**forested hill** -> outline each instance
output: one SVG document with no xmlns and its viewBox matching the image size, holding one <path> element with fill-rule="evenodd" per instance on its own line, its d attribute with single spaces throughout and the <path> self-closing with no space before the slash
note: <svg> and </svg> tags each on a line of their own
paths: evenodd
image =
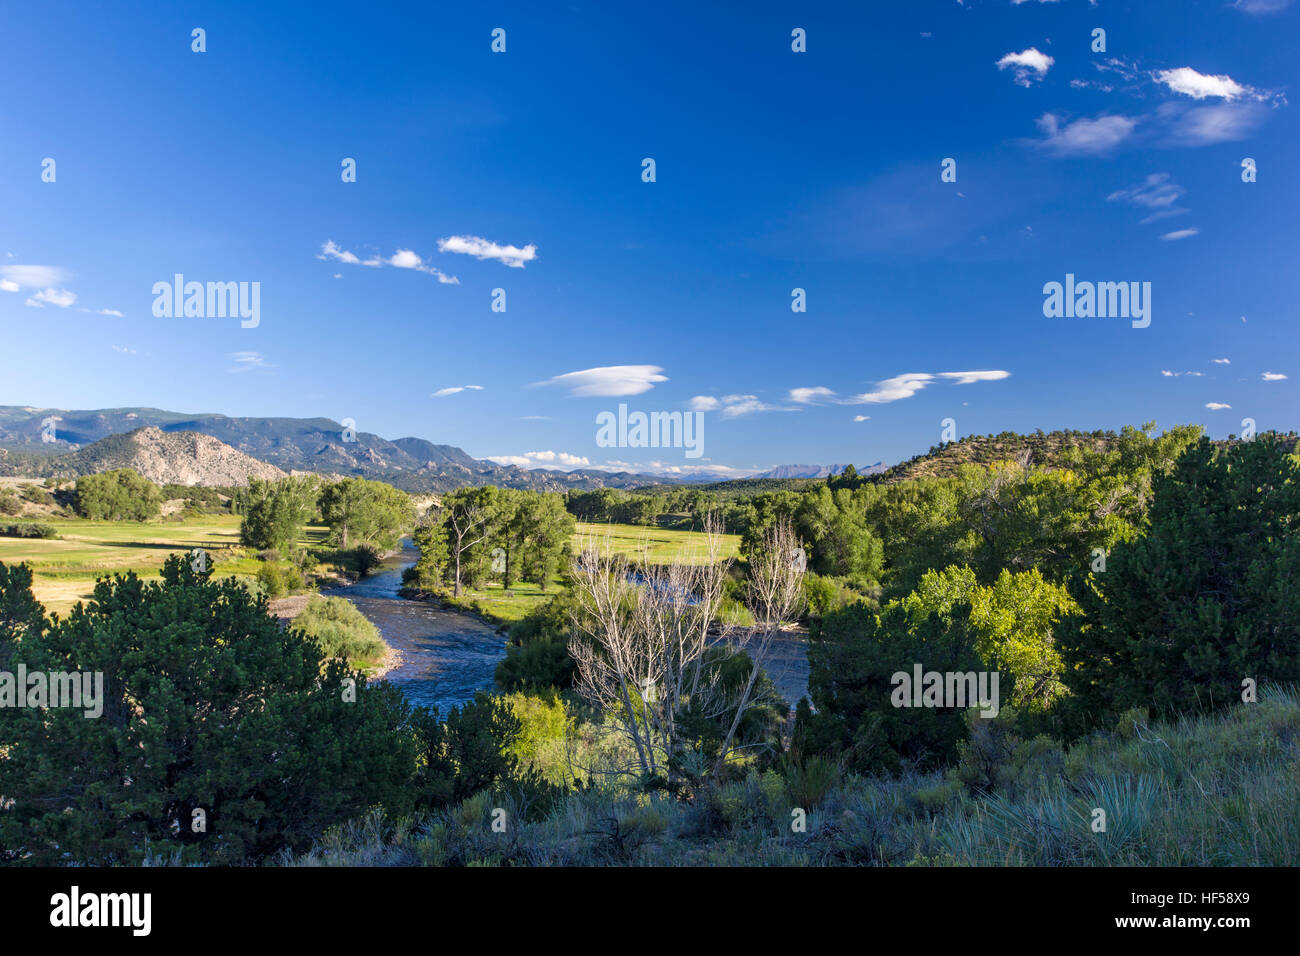
<svg viewBox="0 0 1300 956">
<path fill-rule="evenodd" d="M 1040 431 L 1024 435 L 1007 431 L 996 435 L 971 435 L 959 440 L 932 447 L 926 452 L 896 465 L 873 477 L 875 481 L 890 483 L 921 477 L 951 477 L 965 464 L 988 465 L 1008 461 L 1020 462 L 1037 467 L 1053 469 L 1070 467 L 1080 454 L 1112 452 L 1123 447 L 1124 434 L 1106 430 L 1088 432 L 1065 430 L 1046 432 Z M 1233 436 L 1226 440 L 1214 443 L 1220 446 L 1230 445 L 1240 440 Z M 1284 440 L 1296 439 L 1295 433 L 1278 437 Z M 1149 433 L 1154 429 L 1154 425 L 1142 429 Z"/>
</svg>

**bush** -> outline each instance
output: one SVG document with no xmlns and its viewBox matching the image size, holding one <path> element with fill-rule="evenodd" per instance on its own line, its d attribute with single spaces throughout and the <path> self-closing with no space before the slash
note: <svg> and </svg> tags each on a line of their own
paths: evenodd
<svg viewBox="0 0 1300 956">
<path fill-rule="evenodd" d="M 48 524 L 28 523 L 0 525 L 0 537 L 32 538 L 51 539 L 58 537 L 56 529 Z"/>
<path fill-rule="evenodd" d="M 22 503 L 18 497 L 9 491 L 0 491 L 0 514 L 9 515 L 18 515 L 22 510 Z"/>
<path fill-rule="evenodd" d="M 379 659 L 387 649 L 376 627 L 348 599 L 315 595 L 308 602 L 305 608 L 293 619 L 291 627 L 306 636 L 315 639 L 327 657 L 342 657 L 351 662 Z"/>
<path fill-rule="evenodd" d="M 0 761 L 0 788 L 7 805 L 0 817 L 0 860 L 47 866 L 137 864 L 149 853 L 228 865 L 261 861 L 283 850 L 304 849 L 323 831 L 381 804 L 398 814 L 410 811 L 415 753 L 410 710 L 399 690 L 386 683 L 371 686 L 341 661 L 322 661 L 318 647 L 287 631 L 233 578 L 214 584 L 208 572 L 195 572 L 185 556 L 171 556 L 158 583 L 145 583 L 132 574 L 98 582 L 91 602 L 48 621 L 30 596 L 30 573 L 0 565 L 0 660 L 45 672 L 104 672 L 101 719 L 88 719 L 79 708 L 0 708 L 0 735 L 7 757 Z M 207 833 L 191 831 L 192 810 L 202 808 L 210 821 Z M 356 699 L 346 700 L 338 689 L 355 680 Z"/>
<path fill-rule="evenodd" d="M 301 574 L 295 569 L 291 567 L 285 567 L 272 563 L 265 563 L 257 570 L 256 579 L 262 591 L 267 597 L 272 599 L 279 598 L 304 589 L 305 583 Z"/>
<path fill-rule="evenodd" d="M 162 500 L 158 487 L 133 470 L 126 468 L 83 477 L 77 479 L 74 508 L 79 516 L 94 520 L 122 520 L 145 521 L 155 518 L 160 514 Z"/>
</svg>

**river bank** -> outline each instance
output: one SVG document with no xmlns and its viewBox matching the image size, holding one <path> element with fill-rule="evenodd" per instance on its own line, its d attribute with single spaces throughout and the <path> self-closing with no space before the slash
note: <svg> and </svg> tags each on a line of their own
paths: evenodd
<svg viewBox="0 0 1300 956">
<path fill-rule="evenodd" d="M 384 653 L 373 667 L 366 672 L 368 680 L 375 681 L 384 679 L 388 674 L 404 664 L 407 660 L 400 650 L 394 647 L 385 639 L 382 628 L 378 628 L 385 647 Z M 269 611 L 287 627 L 306 606 L 313 594 L 304 594 L 269 600 L 268 605 Z"/>
</svg>

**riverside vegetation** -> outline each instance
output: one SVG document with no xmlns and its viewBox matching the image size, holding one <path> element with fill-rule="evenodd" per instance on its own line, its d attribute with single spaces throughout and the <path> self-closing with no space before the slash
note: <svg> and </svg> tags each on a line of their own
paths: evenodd
<svg viewBox="0 0 1300 956">
<path fill-rule="evenodd" d="M 1211 443 L 1189 426 L 1155 436 L 1149 427 L 1066 449 L 1048 468 L 1023 455 L 1009 461 L 963 462 L 949 474 L 892 480 L 850 473 L 733 496 L 708 491 L 549 495 L 474 488 L 446 495 L 421 519 L 379 490 L 341 495 L 394 518 L 378 525 L 399 534 L 409 521 L 422 551 L 410 583 L 463 600 L 470 588 L 529 582 L 542 597 L 513 625 L 497 688 L 446 714 L 416 708 L 339 657 L 342 643 L 279 627 L 256 588 L 170 558 L 155 583 L 130 574 L 97 583 L 91 603 L 52 618 L 33 599 L 26 565 L 0 564 L 0 669 L 104 669 L 110 698 L 102 721 L 58 711 L 0 709 L 0 856 L 12 862 L 475 865 L 482 864 L 1268 865 L 1300 859 L 1300 470 L 1294 440 L 1266 433 L 1249 442 Z M 900 709 L 891 704 L 891 674 L 926 668 L 999 672 L 1005 692 L 995 719 L 961 708 Z M 239 500 L 245 527 L 270 536 L 247 545 L 289 548 L 321 510 L 321 494 L 287 478 Z M 766 672 L 773 640 L 794 626 L 808 629 L 808 698 L 783 701 Z M 653 537 L 681 533 L 681 547 L 622 548 L 598 527 L 630 498 L 651 501 L 630 517 Z M 336 514 L 321 544 L 343 547 Z M 577 517 L 598 526 L 595 535 L 575 538 Z M 196 808 L 210 821 L 204 834 L 188 828 Z M 165 653 L 170 682 L 155 680 Z"/>
</svg>

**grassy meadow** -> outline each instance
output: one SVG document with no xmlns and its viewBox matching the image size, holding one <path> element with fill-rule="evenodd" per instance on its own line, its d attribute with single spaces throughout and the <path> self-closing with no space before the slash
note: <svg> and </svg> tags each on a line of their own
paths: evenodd
<svg viewBox="0 0 1300 956">
<path fill-rule="evenodd" d="M 218 577 L 231 575 L 253 578 L 261 564 L 254 552 L 239 545 L 239 516 L 217 515 L 148 522 L 106 521 L 44 516 L 32 519 L 56 528 L 58 539 L 0 538 L 0 563 L 27 563 L 33 568 L 35 597 L 49 610 L 64 613 L 91 596 L 97 578 L 133 570 L 143 578 L 155 580 L 167 555 L 203 547 L 209 554 Z M 574 540 L 575 549 L 590 541 L 640 560 L 647 550 L 651 561 L 696 560 L 704 549 L 702 533 L 635 525 L 579 523 Z M 562 588 L 558 575 L 544 591 L 534 583 L 519 583 L 505 591 L 498 583 L 465 591 L 460 602 L 504 623 L 519 620 Z M 326 527 L 314 525 L 304 528 L 297 547 L 311 549 L 327 549 Z M 738 552 L 739 536 L 726 535 L 723 556 L 734 558 Z"/>
</svg>

